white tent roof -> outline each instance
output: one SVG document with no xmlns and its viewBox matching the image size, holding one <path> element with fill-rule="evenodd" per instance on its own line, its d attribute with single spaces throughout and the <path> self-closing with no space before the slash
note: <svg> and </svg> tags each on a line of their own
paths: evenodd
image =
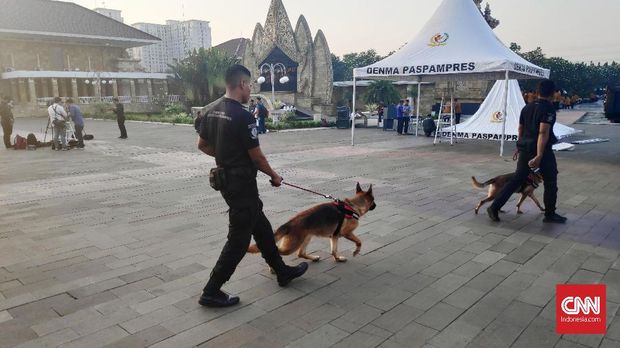
<svg viewBox="0 0 620 348">
<path fill-rule="evenodd" d="M 528 62 L 505 46 L 496 36 L 471 0 L 444 0 L 435 13 L 416 37 L 394 54 L 372 65 L 354 70 L 355 77 L 359 79 L 407 79 L 428 82 L 447 80 L 499 80 L 504 78 L 507 70 L 511 79 L 549 78 L 549 69 L 544 69 Z"/>
<path fill-rule="evenodd" d="M 458 138 L 471 139 L 476 139 L 501 140 L 503 123 L 503 106 L 506 81 L 502 80 L 496 82 L 489 94 L 476 113 L 466 121 L 455 126 L 455 131 L 454 136 Z M 508 91 L 507 113 L 505 133 L 505 140 L 510 141 L 516 141 L 518 137 L 518 133 L 519 119 L 521 111 L 525 105 L 524 99 L 521 94 L 519 85 L 516 80 L 509 80 Z M 580 132 L 573 128 L 557 123 L 552 130 L 558 139 Z M 450 136 L 450 126 L 442 129 L 442 136 Z"/>
</svg>

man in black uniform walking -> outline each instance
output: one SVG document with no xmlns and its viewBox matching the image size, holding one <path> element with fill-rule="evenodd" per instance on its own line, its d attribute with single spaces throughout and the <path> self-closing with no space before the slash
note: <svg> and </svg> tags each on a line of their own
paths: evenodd
<svg viewBox="0 0 620 348">
<path fill-rule="evenodd" d="M 207 155 L 214 157 L 218 168 L 214 170 L 219 179 L 215 188 L 219 189 L 229 208 L 229 231 L 226 243 L 199 300 L 200 305 L 211 307 L 226 307 L 239 303 L 239 298 L 225 293 L 221 290 L 221 286 L 230 279 L 237 266 L 246 253 L 253 236 L 264 258 L 277 275 L 277 280 L 280 286 L 285 286 L 292 280 L 304 274 L 308 267 L 307 263 L 303 262 L 294 267 L 286 266 L 278 252 L 273 235 L 271 224 L 263 212 L 263 204 L 259 197 L 256 179 L 257 170 L 271 177 L 272 186 L 279 187 L 283 179 L 271 167 L 259 146 L 258 133 L 254 117 L 241 105 L 249 102 L 251 83 L 251 72 L 241 65 L 235 65 L 226 70 L 226 95 L 218 102 L 213 104 L 205 113 L 198 141 L 198 148 Z"/>
<path fill-rule="evenodd" d="M 127 133 L 125 126 L 125 118 L 124 107 L 122 103 L 121 104 L 118 98 L 113 98 L 113 103 L 114 101 L 115 106 L 113 110 L 117 117 L 117 122 L 121 135 L 118 137 L 121 139 L 126 139 L 128 138 Z"/>
<path fill-rule="evenodd" d="M 556 121 L 556 111 L 552 102 L 555 85 L 552 80 L 544 80 L 538 86 L 539 98 L 536 102 L 526 105 L 521 112 L 519 126 L 519 139 L 517 143 L 518 153 L 518 162 L 514 178 L 506 185 L 487 210 L 489 217 L 494 221 L 500 221 L 498 212 L 518 188 L 525 183 L 531 170 L 535 171 L 539 169 L 544 181 L 544 193 L 545 215 L 544 222 L 551 223 L 566 223 L 566 218 L 556 213 L 557 189 L 557 177 L 558 173 L 556 159 L 551 146 L 556 143 L 557 139 L 553 132 L 553 127 Z"/>
</svg>

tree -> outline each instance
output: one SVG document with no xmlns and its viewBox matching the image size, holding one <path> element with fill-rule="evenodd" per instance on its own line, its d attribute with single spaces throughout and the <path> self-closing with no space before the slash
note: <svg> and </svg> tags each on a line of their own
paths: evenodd
<svg viewBox="0 0 620 348">
<path fill-rule="evenodd" d="M 491 28 L 491 29 L 495 29 L 500 23 L 500 21 L 494 18 L 491 13 L 492 13 L 489 2 L 486 5 L 484 11 L 482 10 L 481 6 L 482 0 L 473 0 L 476 5 L 480 11 L 484 18 Z"/>
<path fill-rule="evenodd" d="M 186 90 L 189 99 L 193 100 L 194 104 L 205 105 L 216 99 L 222 94 L 225 87 L 225 72 L 227 68 L 234 64 L 238 63 L 238 59 L 227 55 L 225 52 L 215 48 L 201 49 L 191 51 L 188 57 L 180 61 L 176 61 L 174 65 L 169 65 L 176 79 L 180 81 Z"/>
<path fill-rule="evenodd" d="M 362 52 L 345 54 L 342 59 L 332 54 L 333 76 L 335 81 L 349 81 L 353 79 L 353 69 L 366 66 L 378 62 L 386 57 L 379 55 L 374 49 L 370 49 Z M 392 51 L 388 56 L 392 54 Z"/>
<path fill-rule="evenodd" d="M 381 80 L 371 82 L 366 91 L 365 98 L 366 103 L 377 103 L 382 102 L 386 105 L 391 104 L 396 104 L 400 100 L 400 96 L 398 92 L 394 86 L 391 81 Z"/>
<path fill-rule="evenodd" d="M 587 96 L 596 89 L 603 88 L 609 85 L 616 85 L 620 84 L 620 65 L 615 62 L 600 64 L 577 62 L 572 62 L 560 57 L 547 57 L 540 47 L 528 52 L 521 52 L 521 46 L 515 43 L 511 43 L 510 48 L 526 60 L 534 64 L 551 70 L 550 79 L 554 80 L 558 89 L 564 90 L 571 94 L 577 94 L 583 96 Z M 532 81 L 520 81 L 522 88 L 529 90 L 535 90 L 537 81 Z"/>
</svg>

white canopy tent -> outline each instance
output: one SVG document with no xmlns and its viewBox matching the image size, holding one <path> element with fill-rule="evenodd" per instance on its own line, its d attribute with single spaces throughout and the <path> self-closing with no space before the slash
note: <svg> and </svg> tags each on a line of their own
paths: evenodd
<svg viewBox="0 0 620 348">
<path fill-rule="evenodd" d="M 471 80 L 530 79 L 541 79 L 549 77 L 550 71 L 529 63 L 504 45 L 495 35 L 472 0 L 444 0 L 431 18 L 416 37 L 394 54 L 372 65 L 354 69 L 354 81 L 362 79 L 409 80 L 420 82 L 458 81 Z M 351 144 L 354 145 L 355 128 L 351 127 Z M 355 97 L 356 91 L 354 82 L 353 104 L 355 110 Z M 419 120 L 419 103 L 417 107 L 416 124 Z M 506 114 L 506 101 L 502 110 Z M 503 154 L 503 141 L 499 155 Z M 453 106 L 453 95 L 451 97 Z"/>
<path fill-rule="evenodd" d="M 467 139 L 501 140 L 503 135 L 504 140 L 509 141 L 516 141 L 518 137 L 518 133 L 519 119 L 521 111 L 525 105 L 517 80 L 508 80 L 508 88 L 506 108 L 506 112 L 501 112 L 504 105 L 503 95 L 505 94 L 506 86 L 506 81 L 501 80 L 496 82 L 477 112 L 465 122 L 454 126 L 441 129 L 442 136 L 447 136 L 451 134 L 456 138 Z M 554 133 L 558 139 L 566 137 L 579 132 L 578 130 L 559 123 L 556 123 L 553 129 Z"/>
</svg>

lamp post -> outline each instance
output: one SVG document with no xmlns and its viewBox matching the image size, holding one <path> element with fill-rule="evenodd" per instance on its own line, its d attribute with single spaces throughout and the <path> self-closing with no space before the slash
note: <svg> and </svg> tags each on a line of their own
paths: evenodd
<svg viewBox="0 0 620 348">
<path fill-rule="evenodd" d="M 101 86 L 106 84 L 110 84 L 110 85 L 114 83 L 114 80 L 110 79 L 109 81 L 104 78 L 102 81 L 102 72 L 93 72 L 93 76 L 90 80 L 88 79 L 85 80 L 84 83 L 93 85 L 95 89 L 95 97 L 101 100 L 102 96 L 101 90 Z"/>
<path fill-rule="evenodd" d="M 257 79 L 257 83 L 260 84 L 264 83 L 266 80 L 264 76 L 262 76 L 263 72 L 269 71 L 270 77 L 272 93 L 272 106 L 275 110 L 275 80 L 276 82 L 275 75 L 278 69 L 284 76 L 279 79 L 280 84 L 285 84 L 289 82 L 289 78 L 286 75 L 286 67 L 281 63 L 274 63 L 276 64 L 268 63 L 263 63 L 259 68 L 261 76 Z"/>
</svg>

